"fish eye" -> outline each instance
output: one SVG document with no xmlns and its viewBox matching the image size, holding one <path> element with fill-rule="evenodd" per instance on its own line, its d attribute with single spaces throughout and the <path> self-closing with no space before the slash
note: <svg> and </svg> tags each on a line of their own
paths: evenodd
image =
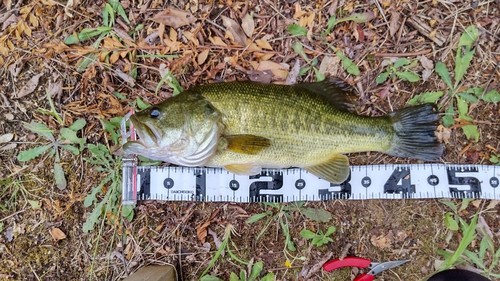
<svg viewBox="0 0 500 281">
<path fill-rule="evenodd" d="M 157 118 L 159 117 L 161 112 L 160 112 L 159 108 L 155 107 L 153 107 L 150 111 L 150 117 L 153 118 Z"/>
</svg>

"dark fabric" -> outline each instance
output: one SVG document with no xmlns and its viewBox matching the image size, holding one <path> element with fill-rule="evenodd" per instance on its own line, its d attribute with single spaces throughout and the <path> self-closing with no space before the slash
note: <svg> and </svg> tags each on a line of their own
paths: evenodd
<svg viewBox="0 0 500 281">
<path fill-rule="evenodd" d="M 428 281 L 491 281 L 491 280 L 483 276 L 473 272 L 465 270 L 459 269 L 452 269 L 448 270 L 442 271 L 434 275 L 430 278 L 429 277 Z"/>
</svg>

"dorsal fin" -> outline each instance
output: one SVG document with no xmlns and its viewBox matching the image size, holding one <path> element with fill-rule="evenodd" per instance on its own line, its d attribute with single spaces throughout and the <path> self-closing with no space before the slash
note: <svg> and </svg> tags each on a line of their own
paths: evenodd
<svg viewBox="0 0 500 281">
<path fill-rule="evenodd" d="M 331 77 L 319 82 L 305 82 L 294 85 L 303 89 L 320 96 L 326 100 L 338 109 L 345 111 L 353 111 L 354 106 L 351 99 L 355 96 L 354 94 L 353 87 L 348 84 L 344 81 L 339 78 Z"/>
</svg>

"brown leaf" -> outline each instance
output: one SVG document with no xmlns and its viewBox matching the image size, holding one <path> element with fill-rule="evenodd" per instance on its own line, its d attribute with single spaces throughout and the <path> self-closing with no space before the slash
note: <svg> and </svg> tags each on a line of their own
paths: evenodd
<svg viewBox="0 0 500 281">
<path fill-rule="evenodd" d="M 440 124 L 437 128 L 437 130 L 435 133 L 436 137 L 438 138 L 439 142 L 447 144 L 449 143 L 449 140 L 451 136 L 451 130 L 441 125 Z"/>
<path fill-rule="evenodd" d="M 32 93 L 37 87 L 39 82 L 40 77 L 43 75 L 43 72 L 32 77 L 21 89 L 16 95 L 15 98 L 21 98 Z"/>
<path fill-rule="evenodd" d="M 2 24 L 2 31 L 6 29 L 6 28 L 12 24 L 18 23 L 17 22 L 19 18 L 14 14 L 11 14 Z"/>
<path fill-rule="evenodd" d="M 284 65 L 280 64 L 270 61 L 260 61 L 258 65 L 256 70 L 263 71 L 270 70 L 273 74 L 278 80 L 284 80 L 287 78 L 288 74 L 288 67 Z"/>
<path fill-rule="evenodd" d="M 192 14 L 183 10 L 170 6 L 169 5 L 166 9 L 160 12 L 153 16 L 152 20 L 158 23 L 162 24 L 176 28 L 194 23 L 196 19 Z"/>
<path fill-rule="evenodd" d="M 208 227 L 210 226 L 211 222 L 212 221 L 205 221 L 204 223 L 196 227 L 196 231 L 198 240 L 202 243 L 204 243 L 206 242 L 206 238 L 208 234 Z"/>
<path fill-rule="evenodd" d="M 241 26 L 243 30 L 248 37 L 252 37 L 255 28 L 255 24 L 252 15 L 247 13 L 244 17 L 243 17 Z"/>
<path fill-rule="evenodd" d="M 251 70 L 247 72 L 247 76 L 248 75 L 250 81 L 252 81 L 264 83 L 269 83 L 272 81 L 273 75 L 271 71 L 269 70 L 263 71 Z"/>
<path fill-rule="evenodd" d="M 389 32 L 392 37 L 394 37 L 400 27 L 400 13 L 397 11 L 393 10 L 391 14 L 391 16 L 389 24 Z"/>
<path fill-rule="evenodd" d="M 256 45 L 262 49 L 273 50 L 272 47 L 267 40 L 262 39 L 259 39 L 255 40 Z"/>
<path fill-rule="evenodd" d="M 245 33 L 239 24 L 235 21 L 225 16 L 221 16 L 222 20 L 223 20 L 223 24 L 231 34 L 233 36 L 235 43 L 242 46 L 246 46 L 246 41 L 247 37 L 246 37 Z"/>
<path fill-rule="evenodd" d="M 212 43 L 213 44 L 219 46 L 227 47 L 227 45 L 220 37 L 216 36 L 212 37 L 209 37 L 209 39 Z"/>
<path fill-rule="evenodd" d="M 134 78 L 118 69 L 116 71 L 117 76 L 121 78 L 123 81 L 127 82 L 130 86 L 134 86 L 135 85 L 135 81 Z"/>
<path fill-rule="evenodd" d="M 199 54 L 198 53 L 197 61 L 198 65 L 202 65 L 206 60 L 208 56 L 209 52 L 209 49 L 206 49 L 203 51 Z"/>
<path fill-rule="evenodd" d="M 50 233 L 53 239 L 57 241 L 62 240 L 66 238 L 66 235 L 61 229 L 57 228 L 52 228 L 50 231 Z"/>
</svg>

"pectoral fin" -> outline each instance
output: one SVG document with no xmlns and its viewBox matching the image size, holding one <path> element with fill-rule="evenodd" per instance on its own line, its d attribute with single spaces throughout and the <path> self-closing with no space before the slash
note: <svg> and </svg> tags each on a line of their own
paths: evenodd
<svg viewBox="0 0 500 281">
<path fill-rule="evenodd" d="M 239 153 L 246 154 L 254 155 L 258 153 L 271 145 L 271 141 L 269 139 L 262 137 L 253 135 L 249 135 L 245 134 L 246 135 L 234 135 L 224 136 L 227 141 L 227 149 L 233 152 Z"/>
<path fill-rule="evenodd" d="M 332 183 L 338 184 L 344 182 L 348 177 L 350 172 L 349 167 L 349 163 L 348 159 L 345 155 L 335 154 L 329 161 L 314 166 L 304 167 L 306 170 L 315 175 Z"/>
<path fill-rule="evenodd" d="M 230 164 L 232 165 L 228 165 L 224 166 L 225 169 L 232 173 L 243 175 L 253 175 L 258 174 L 261 172 L 262 168 L 258 166 L 256 166 L 249 164 Z"/>
</svg>

